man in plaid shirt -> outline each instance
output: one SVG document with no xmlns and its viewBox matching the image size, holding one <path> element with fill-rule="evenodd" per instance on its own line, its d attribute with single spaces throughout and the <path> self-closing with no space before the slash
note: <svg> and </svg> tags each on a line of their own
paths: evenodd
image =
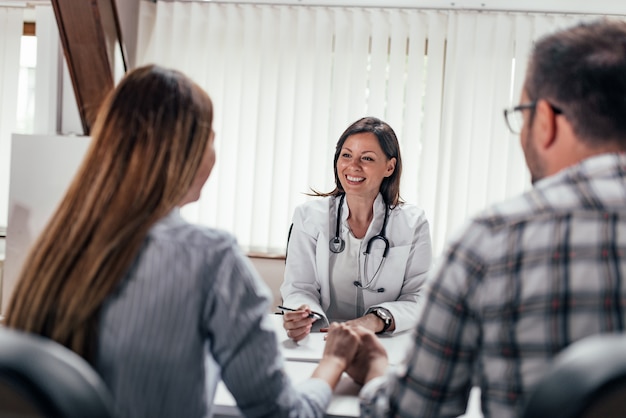
<svg viewBox="0 0 626 418">
<path fill-rule="evenodd" d="M 493 206 L 476 217 L 451 241 L 437 268 L 432 273 L 425 294 L 424 308 L 415 332 L 415 345 L 402 369 L 386 376 L 386 353 L 372 335 L 362 330 L 362 345 L 350 373 L 357 381 L 366 383 L 361 392 L 363 416 L 458 416 L 465 412 L 471 386 L 480 385 L 484 417 L 517 417 L 529 392 L 546 371 L 555 355 L 572 342 L 594 334 L 623 332 L 626 319 L 626 121 L 626 22 L 602 20 L 564 30 L 541 39 L 535 46 L 527 72 L 520 105 L 504 112 L 509 128 L 519 135 L 534 186 L 529 193 Z"/>
</svg>

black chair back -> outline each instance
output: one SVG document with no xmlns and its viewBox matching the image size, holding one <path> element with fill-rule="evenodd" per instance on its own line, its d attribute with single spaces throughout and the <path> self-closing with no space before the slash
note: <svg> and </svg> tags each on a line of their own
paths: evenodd
<svg viewBox="0 0 626 418">
<path fill-rule="evenodd" d="M 551 368 L 533 389 L 526 403 L 522 416 L 524 418 L 589 418 L 594 417 L 613 418 L 626 416 L 626 334 L 604 334 L 586 338 L 572 344 L 557 355 Z"/>
<path fill-rule="evenodd" d="M 107 418 L 113 417 L 113 404 L 109 391 L 95 370 L 81 357 L 72 351 L 53 341 L 43 337 L 0 327 L 0 416 L 14 417 Z"/>
</svg>

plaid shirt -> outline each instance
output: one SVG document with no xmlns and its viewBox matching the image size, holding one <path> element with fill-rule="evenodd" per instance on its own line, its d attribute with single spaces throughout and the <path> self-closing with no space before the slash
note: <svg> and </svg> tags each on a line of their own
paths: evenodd
<svg viewBox="0 0 626 418">
<path fill-rule="evenodd" d="M 425 305 L 415 332 L 415 349 L 408 355 L 405 367 L 387 385 L 379 379 L 363 387 L 362 394 L 362 416 L 398 415 L 406 417 L 457 416 L 465 413 L 470 387 L 480 385 L 484 417 L 518 417 L 528 393 L 545 372 L 555 354 L 574 341 L 593 334 L 623 331 L 626 311 L 626 257 L 626 154 L 604 154 L 589 159 L 536 183 L 534 188 L 521 196 L 496 205 L 472 220 L 451 243 L 427 283 Z"/>
</svg>

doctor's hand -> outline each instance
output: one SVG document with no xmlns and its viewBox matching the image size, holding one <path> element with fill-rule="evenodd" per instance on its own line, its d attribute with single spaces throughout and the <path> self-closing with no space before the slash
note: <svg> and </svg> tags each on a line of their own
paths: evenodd
<svg viewBox="0 0 626 418">
<path fill-rule="evenodd" d="M 385 324 L 382 320 L 372 313 L 370 313 L 361 317 L 346 321 L 346 324 L 353 326 L 361 326 L 375 333 L 383 330 Z M 387 331 L 391 331 L 395 330 L 395 322 L 392 317 L 392 323 Z"/>
<path fill-rule="evenodd" d="M 360 326 L 351 326 L 359 337 L 360 341 L 358 349 L 351 363 L 345 371 L 357 383 L 362 385 L 374 378 L 385 374 L 388 367 L 388 359 L 387 352 L 377 336 L 370 330 Z"/>
<path fill-rule="evenodd" d="M 296 311 L 285 311 L 283 316 L 284 320 L 283 325 L 289 338 L 297 342 L 305 338 L 310 333 L 313 323 L 317 320 L 316 316 L 310 318 L 312 311 L 308 305 L 304 304 L 299 307 Z"/>
</svg>

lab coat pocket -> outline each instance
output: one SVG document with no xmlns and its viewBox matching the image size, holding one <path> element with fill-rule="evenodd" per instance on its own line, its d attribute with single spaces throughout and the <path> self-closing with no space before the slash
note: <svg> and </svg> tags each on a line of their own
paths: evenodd
<svg viewBox="0 0 626 418">
<path fill-rule="evenodd" d="M 364 268 L 364 281 L 376 287 L 383 287 L 394 294 L 399 294 L 403 283 L 406 267 L 411 245 L 404 245 L 406 246 L 389 247 L 386 257 L 383 257 L 384 251 L 384 247 L 372 248 L 370 252 L 366 257 Z"/>
</svg>

